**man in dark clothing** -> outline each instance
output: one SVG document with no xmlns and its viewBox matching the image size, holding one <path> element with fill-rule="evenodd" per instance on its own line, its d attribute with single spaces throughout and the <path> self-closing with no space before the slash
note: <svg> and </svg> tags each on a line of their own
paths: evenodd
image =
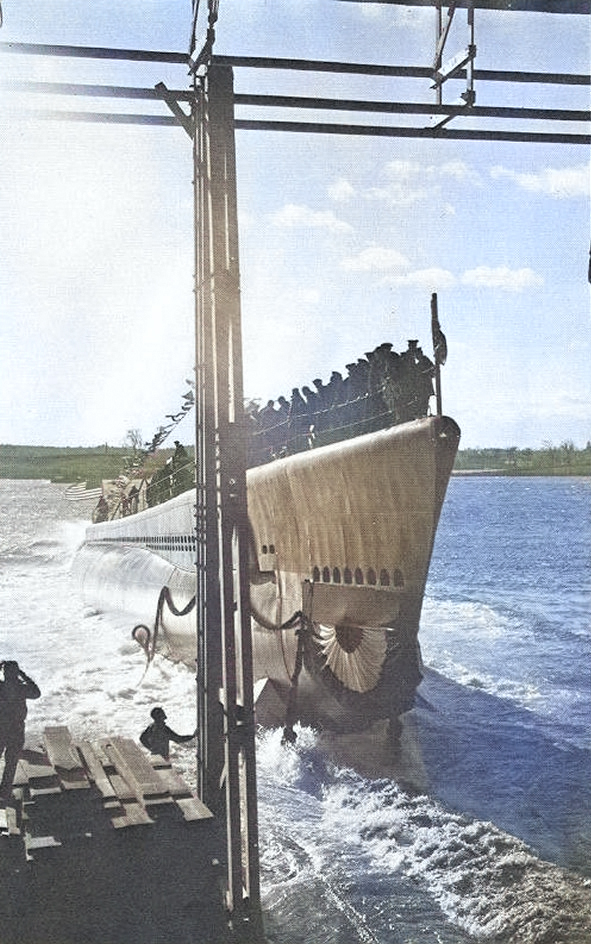
<svg viewBox="0 0 591 944">
<path fill-rule="evenodd" d="M 185 447 L 179 441 L 175 441 L 175 452 L 172 457 L 171 496 L 174 497 L 190 489 L 194 484 L 194 467 Z"/>
<path fill-rule="evenodd" d="M 17 762 L 25 741 L 25 720 L 27 713 L 26 699 L 38 699 L 41 693 L 36 683 L 23 672 L 16 661 L 8 660 L 0 664 L 5 679 L 0 683 L 0 757 L 5 753 L 5 767 L 0 786 L 0 798 L 5 800 L 10 798 Z"/>
<path fill-rule="evenodd" d="M 165 760 L 169 760 L 169 742 L 182 743 L 192 740 L 196 734 L 182 735 L 178 734 L 165 724 L 166 718 L 166 714 L 161 707 L 156 707 L 150 712 L 153 722 L 144 730 L 140 736 L 140 742 L 153 754 L 161 755 Z"/>
</svg>

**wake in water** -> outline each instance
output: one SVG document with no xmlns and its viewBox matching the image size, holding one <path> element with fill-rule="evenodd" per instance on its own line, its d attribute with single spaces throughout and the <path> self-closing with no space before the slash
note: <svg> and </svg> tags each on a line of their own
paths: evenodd
<svg viewBox="0 0 591 944">
<path fill-rule="evenodd" d="M 386 944 L 582 944 L 591 939 L 591 754 L 588 747 L 589 689 L 587 680 L 589 540 L 574 554 L 569 540 L 575 523 L 588 517 L 590 489 L 551 482 L 548 500 L 564 492 L 580 501 L 566 520 L 563 505 L 555 521 L 556 541 L 552 550 L 539 550 L 544 531 L 528 536 L 536 550 L 530 560 L 525 546 L 515 566 L 503 567 L 503 544 L 521 540 L 520 519 L 499 515 L 498 560 L 491 566 L 492 534 L 464 518 L 466 493 L 473 498 L 473 513 L 484 514 L 508 485 L 494 480 L 483 503 L 478 482 L 451 483 L 451 529 L 444 513 L 440 530 L 443 554 L 434 556 L 433 575 L 420 624 L 426 669 L 414 710 L 405 718 L 401 755 L 394 756 L 383 725 L 360 734 L 340 737 L 300 728 L 295 748 L 280 746 L 281 731 L 259 731 L 257 749 L 262 886 L 266 935 L 271 944 Z M 0 483 L 3 528 L 0 538 L 0 609 L 2 658 L 16 658 L 40 685 L 43 698 L 31 705 L 27 725 L 27 746 L 37 747 L 45 725 L 68 724 L 75 735 L 92 739 L 115 733 L 137 738 L 155 704 L 163 704 L 175 729 L 194 730 L 195 680 L 190 670 L 157 657 L 145 674 L 145 662 L 125 620 L 85 612 L 68 567 L 86 526 L 59 487 L 46 483 Z M 194 785 L 195 759 L 191 748 L 178 745 L 173 762 Z M 544 483 L 536 483 L 535 506 L 545 518 Z M 527 493 L 514 484 L 522 513 Z M 510 520 L 515 522 L 516 535 L 507 535 Z"/>
<path fill-rule="evenodd" d="M 451 942 L 483 940 L 515 944 L 532 944 L 588 941 L 591 934 L 591 880 L 570 873 L 538 858 L 524 843 L 491 824 L 451 812 L 425 793 L 413 794 L 390 779 L 366 779 L 351 769 L 330 763 L 312 730 L 302 729 L 295 748 L 281 748 L 279 731 L 262 733 L 258 746 L 260 773 L 263 886 L 272 924 L 282 915 L 293 922 L 290 937 L 284 937 L 277 928 L 270 940 L 285 941 L 409 941 L 413 940 Z M 314 935 L 310 938 L 309 915 L 300 938 L 302 901 L 315 910 Z"/>
</svg>

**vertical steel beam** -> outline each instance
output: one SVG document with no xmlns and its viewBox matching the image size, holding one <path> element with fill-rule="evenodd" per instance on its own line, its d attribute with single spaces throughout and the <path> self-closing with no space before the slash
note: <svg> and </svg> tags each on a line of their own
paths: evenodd
<svg viewBox="0 0 591 944">
<path fill-rule="evenodd" d="M 466 66 L 466 90 L 462 97 L 468 106 L 472 106 L 476 99 L 474 85 L 474 61 L 476 53 L 475 38 L 474 2 L 471 0 L 468 4 L 467 14 L 469 34 L 469 46 L 471 53 L 471 57 Z"/>
<path fill-rule="evenodd" d="M 236 921 L 248 924 L 251 933 L 258 933 L 260 906 L 252 655 L 248 575 L 248 526 L 246 492 L 246 450 L 243 396 L 235 152 L 233 77 L 231 67 L 212 65 L 196 85 L 195 186 L 198 513 L 205 521 L 202 551 L 205 563 L 198 588 L 205 595 L 198 608 L 198 689 L 201 766 L 200 788 L 203 800 L 218 813 L 225 809 L 227 828 L 227 904 Z"/>
<path fill-rule="evenodd" d="M 223 766 L 223 735 L 222 718 L 218 703 L 220 679 L 217 668 L 221 663 L 221 641 L 218 630 L 215 635 L 211 631 L 208 646 L 208 623 L 219 626 L 219 614 L 214 613 L 219 597 L 217 574 L 218 558 L 215 503 L 216 495 L 215 419 L 213 409 L 213 380 L 211 326 L 211 266 L 209 192 L 209 168 L 203 88 L 196 83 L 195 95 L 194 172 L 195 292 L 196 387 L 195 392 L 196 430 L 196 491 L 197 575 L 196 598 L 197 622 L 197 699 L 198 757 L 198 789 L 201 799 L 213 808 L 219 805 L 219 782 Z"/>
<path fill-rule="evenodd" d="M 437 16 L 436 23 L 436 50 L 433 67 L 435 72 L 439 69 L 442 61 L 443 45 L 441 39 L 443 31 L 442 0 L 437 0 L 436 7 L 436 12 Z M 436 86 L 436 101 L 437 105 L 441 105 L 443 100 L 442 90 L 442 86 L 439 82 Z"/>
</svg>

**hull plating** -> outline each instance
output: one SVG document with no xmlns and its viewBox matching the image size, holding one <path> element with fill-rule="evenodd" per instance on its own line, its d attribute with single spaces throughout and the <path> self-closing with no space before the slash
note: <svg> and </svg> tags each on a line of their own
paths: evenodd
<svg viewBox="0 0 591 944">
<path fill-rule="evenodd" d="M 308 628 L 303 635 L 303 667 L 299 684 L 298 715 L 306 722 L 344 729 L 360 728 L 380 717 L 394 717 L 410 707 L 420 678 L 418 631 L 421 607 L 438 520 L 459 441 L 459 429 L 450 418 L 432 417 L 278 460 L 247 472 L 248 509 L 252 540 L 250 567 L 255 679 L 269 681 L 257 707 L 261 721 L 265 715 L 281 724 L 281 706 L 289 692 L 298 649 L 297 632 L 279 628 L 301 609 L 308 616 Z M 138 623 L 153 626 L 160 589 L 167 585 L 178 610 L 185 606 L 195 593 L 194 495 L 190 492 L 140 514 L 91 526 L 76 562 L 86 604 L 100 610 L 115 610 L 129 614 L 130 628 Z M 181 619 L 164 607 L 160 640 L 167 656 L 195 665 L 195 610 Z"/>
</svg>

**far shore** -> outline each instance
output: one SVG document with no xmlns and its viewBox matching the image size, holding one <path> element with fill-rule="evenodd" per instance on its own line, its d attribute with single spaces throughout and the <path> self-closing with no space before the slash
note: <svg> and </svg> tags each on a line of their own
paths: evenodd
<svg viewBox="0 0 591 944">
<path fill-rule="evenodd" d="M 12 445 L 0 444 L 0 479 L 46 479 L 58 484 L 84 483 L 88 489 L 99 488 L 104 480 L 112 480 L 123 474 L 150 478 L 157 469 L 163 466 L 172 453 L 172 449 L 159 449 L 153 454 L 148 455 L 130 446 L 60 447 Z M 452 476 L 483 476 L 512 477 L 537 476 L 591 476 L 591 442 L 583 449 L 578 449 L 568 440 L 559 445 L 545 444 L 541 449 L 499 448 L 459 449 Z"/>
</svg>

